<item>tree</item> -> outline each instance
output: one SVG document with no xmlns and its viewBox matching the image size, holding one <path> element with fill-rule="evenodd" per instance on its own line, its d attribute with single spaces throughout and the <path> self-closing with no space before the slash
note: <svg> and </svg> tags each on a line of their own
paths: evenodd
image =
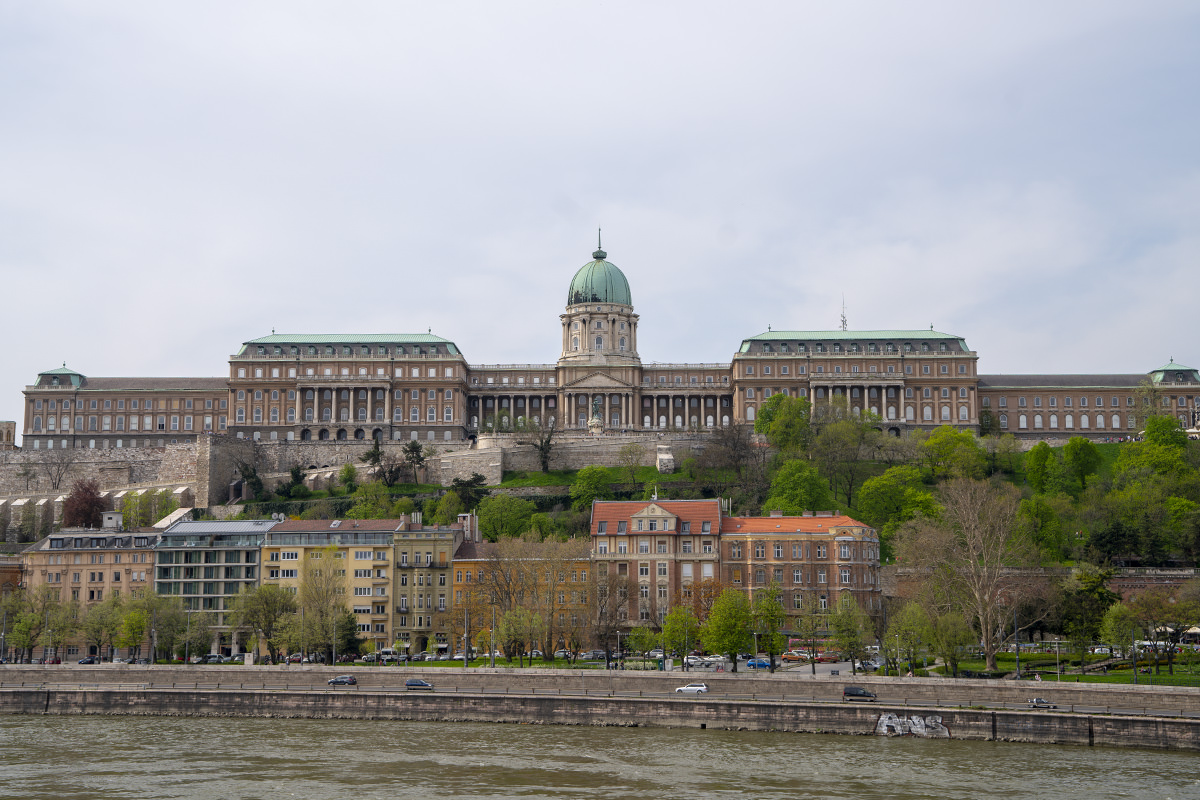
<svg viewBox="0 0 1200 800">
<path fill-rule="evenodd" d="M 744 593 L 735 589 L 726 589 L 717 599 L 702 629 L 701 636 L 705 649 L 709 652 L 727 655 L 732 663 L 732 671 L 737 672 L 737 657 L 739 653 L 747 651 L 752 645 L 753 639 L 751 630 L 752 618 L 750 605 Z"/>
<path fill-rule="evenodd" d="M 457 521 L 458 515 L 464 511 L 464 506 L 458 494 L 454 490 L 449 490 L 439 499 L 433 515 L 434 524 L 448 525 Z"/>
<path fill-rule="evenodd" d="M 282 642 L 280 635 L 285 620 L 297 612 L 298 608 L 296 596 L 276 585 L 264 584 L 250 589 L 244 588 L 232 601 L 228 621 L 232 627 L 248 629 L 265 643 L 268 654 L 273 655 L 277 653 Z"/>
<path fill-rule="evenodd" d="M 1025 463 L 1026 475 L 1030 485 L 1036 493 L 1044 493 L 1051 462 L 1056 459 L 1054 452 L 1045 441 L 1040 441 L 1026 454 Z"/>
<path fill-rule="evenodd" d="M 812 465 L 800 459 L 796 459 L 787 462 L 777 471 L 771 484 L 771 490 L 764 504 L 764 512 L 781 511 L 786 515 L 799 515 L 805 511 L 830 509 L 832 502 L 827 483 Z"/>
<path fill-rule="evenodd" d="M 541 636 L 541 618 L 526 608 L 519 606 L 505 612 L 497 623 L 497 639 L 510 661 L 513 654 L 517 654 L 519 667 L 524 665 L 523 655 L 535 647 Z"/>
<path fill-rule="evenodd" d="M 527 432 L 527 437 L 517 441 L 517 444 L 532 446 L 538 454 L 540 466 L 542 473 L 548 473 L 550 469 L 550 460 L 554 446 L 554 439 L 556 431 L 555 423 L 552 419 L 544 425 L 536 422 L 528 421 L 524 424 Z"/>
<path fill-rule="evenodd" d="M 418 483 L 418 470 L 426 465 L 429 455 L 426 450 L 419 441 L 411 440 L 403 445 L 402 450 L 402 461 L 409 472 L 411 477 L 411 481 L 414 485 Z"/>
<path fill-rule="evenodd" d="M 340 635 L 339 628 L 342 617 L 350 611 L 346 606 L 346 580 L 344 562 L 334 557 L 338 552 L 336 547 L 330 546 L 318 551 L 307 551 L 301 572 L 298 602 L 301 611 L 305 644 L 325 654 L 329 663 L 334 661 L 335 651 Z"/>
<path fill-rule="evenodd" d="M 479 506 L 479 528 L 484 537 L 490 541 L 495 542 L 508 538 L 519 537 L 530 529 L 530 520 L 537 506 L 531 501 L 523 500 L 504 493 L 484 499 Z"/>
<path fill-rule="evenodd" d="M 973 478 L 981 477 L 984 472 L 985 454 L 975 436 L 969 431 L 959 431 L 949 425 L 942 425 L 930 433 L 920 446 L 922 457 L 926 463 L 934 480 L 950 476 Z"/>
<path fill-rule="evenodd" d="M 49 482 L 51 490 L 56 491 L 60 489 L 65 478 L 77 460 L 76 450 L 72 448 L 61 448 L 53 450 L 48 450 L 42 459 L 41 467 Z"/>
<path fill-rule="evenodd" d="M 632 485 L 636 484 L 638 468 L 641 466 L 646 454 L 646 448 L 636 442 L 622 446 L 618 452 L 617 460 L 620 467 L 625 470 L 628 479 L 628 483 Z"/>
<path fill-rule="evenodd" d="M 893 643 L 898 645 L 896 662 L 897 675 L 901 668 L 901 660 L 906 658 L 910 668 L 916 661 L 919 653 L 925 650 L 928 643 L 931 621 L 925 609 L 918 602 L 908 601 L 893 616 L 885 633 L 883 642 L 885 649 Z"/>
<path fill-rule="evenodd" d="M 1062 454 L 1065 467 L 1070 474 L 1079 479 L 1082 489 L 1087 489 L 1087 477 L 1096 473 L 1102 461 L 1099 450 L 1091 440 L 1084 437 L 1072 437 L 1065 446 Z"/>
<path fill-rule="evenodd" d="M 182 645 L 183 649 L 183 655 L 188 658 L 209 653 L 213 645 L 214 631 L 217 625 L 217 617 L 215 613 L 207 611 L 188 611 L 185 627 L 177 646 Z"/>
<path fill-rule="evenodd" d="M 995 656 L 1002 641 L 1001 633 L 1014 607 L 1044 591 L 1044 586 L 1017 570 L 1037 564 L 1037 550 L 1016 524 L 1019 495 L 1015 488 L 975 480 L 955 479 L 944 486 L 940 493 L 942 511 L 938 518 L 920 517 L 905 525 L 897 534 L 897 550 L 904 561 L 929 575 L 929 589 L 937 592 L 944 601 L 971 619 L 981 639 L 988 670 L 996 670 Z"/>
<path fill-rule="evenodd" d="M 864 520 L 879 530 L 884 558 L 890 557 L 895 532 L 901 525 L 920 515 L 931 517 L 936 516 L 938 508 L 933 496 L 925 487 L 919 468 L 908 465 L 890 467 L 881 475 L 865 480 L 859 492 L 858 509 Z"/>
<path fill-rule="evenodd" d="M 1111 647 L 1115 653 L 1117 649 L 1124 651 L 1132 647 L 1133 643 L 1138 637 L 1140 630 L 1138 623 L 1129 607 L 1122 602 L 1118 601 L 1109 606 L 1102 619 L 1100 629 L 1100 637 L 1103 642 Z"/>
<path fill-rule="evenodd" d="M 251 500 L 261 499 L 264 495 L 264 486 L 261 477 L 258 475 L 256 466 L 248 462 L 239 460 L 236 465 L 237 471 L 243 482 L 249 492 Z"/>
<path fill-rule="evenodd" d="M 807 449 L 811 443 L 814 433 L 812 426 L 812 405 L 806 398 L 792 396 L 788 394 L 776 393 L 762 403 L 754 424 L 754 432 L 765 436 L 775 449 L 786 456 L 794 455 Z"/>
<path fill-rule="evenodd" d="M 604 499 L 608 496 L 608 474 L 605 468 L 597 466 L 589 466 L 579 470 L 570 488 L 570 495 L 572 499 L 572 507 L 578 511 L 590 511 L 593 500 Z"/>
<path fill-rule="evenodd" d="M 338 474 L 338 481 L 344 489 L 346 494 L 351 495 L 355 493 L 358 487 L 357 478 L 357 470 L 352 463 L 347 463 L 343 465 Z"/>
<path fill-rule="evenodd" d="M 278 496 L 285 498 L 300 499 L 304 499 L 312 493 L 304 482 L 304 477 L 302 468 L 298 465 L 293 465 L 289 471 L 289 480 L 276 487 L 275 492 Z"/>
<path fill-rule="evenodd" d="M 111 654 L 122 628 L 123 612 L 123 602 L 120 595 L 111 594 L 101 602 L 87 607 L 80 619 L 80 630 L 86 643 L 95 647 L 97 654 L 103 657 Z"/>
<path fill-rule="evenodd" d="M 770 673 L 775 671 L 776 657 L 786 649 L 787 638 L 782 631 L 787 623 L 787 615 L 783 607 L 782 590 L 779 584 L 773 581 L 770 585 L 755 592 L 751 607 L 753 633 L 757 634 L 757 646 L 759 650 L 768 653 Z"/>
<path fill-rule="evenodd" d="M 473 472 L 468 479 L 454 478 L 451 483 L 450 489 L 458 495 L 465 510 L 476 510 L 480 503 L 488 494 L 486 487 L 486 478 L 478 472 Z"/>
<path fill-rule="evenodd" d="M 954 611 L 943 613 L 937 613 L 929 617 L 929 627 L 927 633 L 929 645 L 935 657 L 950 669 L 951 675 L 957 679 L 960 661 L 966 649 L 977 642 L 977 638 L 961 614 Z"/>
<path fill-rule="evenodd" d="M 63 527 L 99 528 L 101 526 L 104 507 L 104 502 L 100 494 L 99 484 L 90 478 L 75 481 L 63 505 Z"/>
<path fill-rule="evenodd" d="M 1081 665 L 1085 663 L 1084 656 L 1091 644 L 1100 637 L 1104 616 L 1111 605 L 1119 600 L 1119 596 L 1107 588 L 1107 583 L 1115 573 L 1110 569 L 1101 569 L 1082 562 L 1076 566 L 1060 587 L 1063 629 L 1080 658 Z"/>
<path fill-rule="evenodd" d="M 865 656 L 869 633 L 872 629 L 870 618 L 863 609 L 847 594 L 843 596 L 850 602 L 839 602 L 838 607 L 830 619 L 830 626 L 836 647 L 851 661 L 852 672 L 855 668 L 855 662 L 861 662 Z"/>
<path fill-rule="evenodd" d="M 826 609 L 821 607 L 817 592 L 805 592 L 802 596 L 802 603 L 798 614 L 793 617 L 793 629 L 797 637 L 808 644 L 813 658 L 810 664 L 812 675 L 816 674 L 816 662 L 815 658 L 817 637 L 818 633 L 829 628 L 829 615 Z"/>
<path fill-rule="evenodd" d="M 670 650 L 685 655 L 700 644 L 700 622 L 688 607 L 681 605 L 674 605 L 663 620 L 662 637 L 664 649 Z"/>
<path fill-rule="evenodd" d="M 393 503 L 387 488 L 379 481 L 368 483 L 358 487 L 353 496 L 354 503 L 346 512 L 346 517 L 352 519 L 385 519 L 390 517 Z"/>
</svg>

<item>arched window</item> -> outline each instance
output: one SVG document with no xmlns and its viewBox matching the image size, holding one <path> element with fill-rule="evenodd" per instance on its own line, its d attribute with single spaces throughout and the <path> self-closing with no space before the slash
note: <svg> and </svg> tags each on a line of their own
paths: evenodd
<svg viewBox="0 0 1200 800">
<path fill-rule="evenodd" d="M 1058 414 L 1051 414 L 1049 417 L 1049 427 L 1052 429 L 1058 429 Z"/>
<path fill-rule="evenodd" d="M 323 393 L 323 399 L 327 401 L 332 400 L 332 394 L 331 390 L 326 389 Z"/>
<path fill-rule="evenodd" d="M 968 406 L 959 406 L 959 421 L 967 421 L 969 418 Z"/>
<path fill-rule="evenodd" d="M 1028 416 L 1024 414 L 1020 414 L 1018 424 L 1020 429 L 1026 429 L 1028 426 L 1027 417 Z"/>
<path fill-rule="evenodd" d="M 1041 414 L 1034 414 L 1034 429 L 1043 429 L 1043 418 Z"/>
<path fill-rule="evenodd" d="M 1104 429 L 1105 425 L 1105 419 L 1103 414 L 1097 414 L 1095 422 L 1097 429 Z"/>
<path fill-rule="evenodd" d="M 313 421 L 314 413 L 313 408 L 306 408 L 304 411 L 304 418 L 307 423 Z"/>
<path fill-rule="evenodd" d="M 622 336 L 619 341 L 620 350 L 625 352 L 626 348 L 626 339 Z"/>
<path fill-rule="evenodd" d="M 572 348 L 575 352 L 579 350 L 579 339 L 577 336 L 572 338 Z"/>
<path fill-rule="evenodd" d="M 905 419 L 908 421 L 914 421 L 914 409 L 911 405 L 905 407 Z"/>
<path fill-rule="evenodd" d="M 746 388 L 746 399 L 754 399 L 756 395 L 755 394 L 755 388 Z"/>
<path fill-rule="evenodd" d="M 928 406 L 923 406 L 923 421 L 932 421 L 933 416 L 933 412 L 932 408 Z"/>
<path fill-rule="evenodd" d="M 747 417 L 747 421 L 755 421 L 755 408 L 752 406 L 748 406 L 746 413 Z"/>
<path fill-rule="evenodd" d="M 602 349 L 603 341 L 602 337 L 598 336 L 595 339 L 595 349 Z"/>
<path fill-rule="evenodd" d="M 1089 429 L 1089 415 L 1085 414 L 1081 414 L 1080 419 L 1080 429 Z"/>
<path fill-rule="evenodd" d="M 1064 427 L 1067 429 L 1074 429 L 1074 418 L 1073 414 L 1066 414 L 1064 421 Z"/>
<path fill-rule="evenodd" d="M 941 421 L 951 421 L 951 410 L 949 406 L 942 406 L 941 409 Z"/>
<path fill-rule="evenodd" d="M 331 421 L 331 409 L 327 407 L 321 410 L 321 417 L 322 421 Z"/>
<path fill-rule="evenodd" d="M 269 413 L 270 423 L 279 423 L 279 410 L 276 408 L 271 408 Z"/>
<path fill-rule="evenodd" d="M 1008 419 L 1007 414 L 999 414 L 999 424 L 1001 429 L 1007 429 L 1008 425 Z"/>
<path fill-rule="evenodd" d="M 1112 423 L 1112 429 L 1120 429 L 1120 418 L 1118 414 L 1113 414 L 1111 419 Z"/>
</svg>

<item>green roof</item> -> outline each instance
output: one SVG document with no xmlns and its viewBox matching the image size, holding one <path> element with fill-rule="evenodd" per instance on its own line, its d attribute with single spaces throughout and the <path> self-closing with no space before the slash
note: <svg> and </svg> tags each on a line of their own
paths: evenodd
<svg viewBox="0 0 1200 800">
<path fill-rule="evenodd" d="M 829 330 L 817 331 L 773 330 L 743 339 L 740 352 L 748 352 L 750 342 L 796 341 L 796 342 L 893 340 L 956 340 L 963 351 L 970 351 L 964 339 L 958 336 L 929 329 L 910 330 Z"/>
<path fill-rule="evenodd" d="M 85 376 L 81 373 L 75 370 L 68 368 L 64 363 L 62 367 L 38 373 L 38 377 L 47 376 L 69 376 L 71 381 L 72 385 L 79 386 Z"/>
<path fill-rule="evenodd" d="M 594 303 L 609 303 L 632 306 L 631 294 L 627 279 L 620 269 L 610 262 L 605 260 L 607 254 L 601 248 L 593 253 L 594 260 L 585 264 L 576 272 L 569 286 L 567 305 Z"/>
<path fill-rule="evenodd" d="M 1196 369 L 1175 363 L 1172 358 L 1169 363 L 1148 373 L 1152 381 L 1157 382 L 1172 382 L 1168 373 L 1182 373 L 1186 375 L 1184 382 L 1193 382 L 1200 381 L 1200 374 Z"/>
<path fill-rule="evenodd" d="M 453 341 L 431 334 L 405 334 L 401 333 L 381 334 L 299 334 L 273 334 L 246 341 L 244 346 L 257 345 L 392 345 L 429 344 L 444 344 L 450 354 L 460 354 Z"/>
</svg>

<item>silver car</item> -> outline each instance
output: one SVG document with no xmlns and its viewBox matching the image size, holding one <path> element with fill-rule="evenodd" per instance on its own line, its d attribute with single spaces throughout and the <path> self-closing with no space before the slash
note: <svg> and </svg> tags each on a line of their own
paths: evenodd
<svg viewBox="0 0 1200 800">
<path fill-rule="evenodd" d="M 690 683 L 684 686 L 678 687 L 674 690 L 677 693 L 700 694 L 707 693 L 709 690 L 707 684 L 702 682 L 696 682 L 694 683 Z"/>
</svg>

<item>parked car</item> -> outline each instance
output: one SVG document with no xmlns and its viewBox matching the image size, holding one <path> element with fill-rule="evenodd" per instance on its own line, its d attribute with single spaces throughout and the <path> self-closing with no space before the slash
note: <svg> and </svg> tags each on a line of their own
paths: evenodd
<svg viewBox="0 0 1200 800">
<path fill-rule="evenodd" d="M 758 658 L 754 658 L 747 661 L 746 666 L 750 669 L 767 669 L 770 667 L 770 663 L 768 659 Z"/>
<path fill-rule="evenodd" d="M 841 660 L 837 654 L 826 652 L 817 655 L 815 659 L 816 663 L 836 663 Z"/>
<path fill-rule="evenodd" d="M 86 656 L 78 661 L 79 664 L 85 664 L 92 665 L 100 663 L 98 658 L 94 656 Z"/>
<path fill-rule="evenodd" d="M 562 659 L 569 660 L 572 658 L 572 654 L 570 650 L 560 649 L 554 652 L 554 659 Z"/>
<path fill-rule="evenodd" d="M 413 662 L 422 662 L 430 659 L 428 654 L 424 652 L 420 652 L 413 655 L 410 660 Z"/>
<path fill-rule="evenodd" d="M 287 659 L 287 663 L 301 663 L 303 660 L 303 655 L 299 653 L 291 654 Z"/>
<path fill-rule="evenodd" d="M 329 679 L 327 683 L 332 686 L 337 685 L 357 685 L 357 681 L 354 675 L 340 675 L 330 679 Z"/>
<path fill-rule="evenodd" d="M 605 651 L 601 649 L 593 649 L 580 653 L 579 658 L 587 660 L 603 660 L 605 657 Z"/>
<path fill-rule="evenodd" d="M 700 682 L 695 682 L 679 687 L 674 690 L 676 693 L 699 694 L 707 693 L 709 691 L 706 683 Z"/>
<path fill-rule="evenodd" d="M 710 663 L 709 657 L 698 655 L 689 655 L 684 658 L 685 664 L 691 667 L 705 666 Z"/>
<path fill-rule="evenodd" d="M 656 648 L 651 650 L 646 653 L 646 657 L 652 659 L 658 659 L 664 657 L 664 651 L 660 648 Z"/>
<path fill-rule="evenodd" d="M 1029 699 L 1028 703 L 1030 708 L 1038 708 L 1057 709 L 1057 705 L 1051 703 L 1047 700 L 1039 697 Z"/>
<path fill-rule="evenodd" d="M 864 701 L 875 702 L 877 698 L 876 694 L 862 687 L 856 686 L 845 686 L 843 690 L 842 701 Z"/>
<path fill-rule="evenodd" d="M 424 690 L 433 691 L 434 687 L 432 684 L 422 679 L 411 678 L 406 681 L 405 686 L 406 690 Z"/>
<path fill-rule="evenodd" d="M 796 651 L 789 651 L 782 654 L 781 658 L 783 662 L 790 663 L 804 662 L 808 660 L 806 655 Z"/>
</svg>

